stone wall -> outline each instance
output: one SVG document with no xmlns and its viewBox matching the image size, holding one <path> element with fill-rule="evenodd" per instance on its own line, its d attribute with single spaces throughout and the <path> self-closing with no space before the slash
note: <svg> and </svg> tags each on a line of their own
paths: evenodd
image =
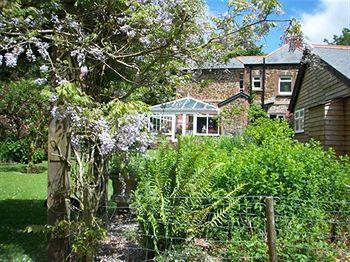
<svg viewBox="0 0 350 262">
<path fill-rule="evenodd" d="M 177 92 L 180 97 L 185 97 L 189 95 L 200 100 L 211 103 L 215 105 L 223 101 L 240 92 L 240 75 L 243 74 L 244 84 L 244 92 L 250 94 L 251 76 L 258 75 L 262 76 L 263 72 L 262 65 L 256 65 L 251 67 L 247 66 L 243 69 L 223 69 L 199 70 L 193 74 L 193 81 L 182 85 L 177 88 Z M 268 114 L 278 114 L 287 115 L 287 111 L 291 96 L 279 95 L 279 76 L 292 76 L 292 87 L 293 89 L 298 70 L 298 65 L 266 65 L 265 70 L 266 74 L 265 83 L 265 105 L 268 104 Z M 235 114 L 222 114 L 221 123 L 221 129 L 222 133 L 239 133 L 247 124 L 247 111 L 249 104 L 246 99 L 241 98 L 226 105 L 221 108 L 221 112 L 235 112 Z M 253 91 L 255 102 L 261 104 L 262 91 Z M 245 109 L 238 114 L 240 108 Z"/>
<path fill-rule="evenodd" d="M 221 108 L 221 114 L 220 121 L 221 133 L 228 134 L 241 134 L 246 126 L 248 121 L 247 122 L 247 117 L 249 105 L 249 101 L 243 98 L 238 98 L 238 99 L 231 103 L 227 104 Z"/>
<path fill-rule="evenodd" d="M 177 92 L 180 97 L 185 97 L 189 95 L 202 101 L 211 103 L 216 105 L 220 102 L 234 95 L 239 92 L 239 86 L 240 74 L 243 73 L 243 69 L 213 69 L 211 70 L 201 70 L 196 72 L 193 77 L 193 81 L 181 85 L 177 88 Z"/>
<path fill-rule="evenodd" d="M 264 103 L 269 104 L 268 111 L 269 114 L 287 114 L 288 106 L 292 95 L 279 95 L 279 76 L 292 76 L 292 88 L 293 88 L 297 76 L 299 65 L 266 65 L 265 70 L 266 75 L 265 80 L 265 90 Z M 245 89 L 248 90 L 250 85 L 250 75 L 260 75 L 262 78 L 263 70 L 262 65 L 257 65 L 250 68 L 246 67 L 244 77 Z M 260 104 L 263 92 L 261 91 L 252 91 L 255 93 L 254 100 L 255 101 Z M 250 74 L 250 70 L 253 72 Z"/>
</svg>

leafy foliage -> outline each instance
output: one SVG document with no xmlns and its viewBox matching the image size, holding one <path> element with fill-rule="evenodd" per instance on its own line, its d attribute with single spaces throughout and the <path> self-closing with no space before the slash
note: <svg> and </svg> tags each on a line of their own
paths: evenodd
<svg viewBox="0 0 350 262">
<path fill-rule="evenodd" d="M 258 260 L 265 257 L 268 248 L 264 242 L 265 230 L 265 217 L 264 196 L 275 196 L 275 207 L 279 256 L 284 259 L 333 259 L 336 253 L 329 239 L 320 237 L 332 232 L 332 225 L 326 221 L 346 221 L 347 218 L 338 215 L 343 209 L 347 210 L 350 195 L 347 187 L 350 183 L 349 173 L 350 169 L 349 157 L 337 158 L 333 151 L 324 151 L 318 142 L 314 141 L 304 144 L 293 139 L 293 133 L 287 123 L 269 119 L 259 118 L 249 126 L 243 136 L 237 137 L 206 138 L 188 137 L 181 140 L 177 148 L 163 147 L 149 154 L 148 159 L 139 172 L 139 182 L 134 203 L 143 235 L 148 236 L 147 240 L 149 245 L 159 251 L 165 249 L 172 240 L 165 241 L 164 237 L 174 236 L 186 239 L 202 236 L 201 225 L 206 225 L 206 236 L 216 240 L 224 240 L 231 244 L 225 252 L 216 247 L 223 256 L 229 258 L 253 258 Z M 196 220 L 194 214 L 205 212 L 208 204 L 214 215 Z M 215 204 L 220 198 L 222 202 L 219 209 Z M 221 217 L 215 223 L 215 216 Z M 231 191 L 238 187 L 239 191 Z M 321 250 L 315 253 L 316 248 Z"/>
<path fill-rule="evenodd" d="M 333 41 L 331 42 L 328 41 L 330 40 L 324 39 L 324 42 L 333 45 L 343 45 L 350 46 L 350 29 L 348 28 L 343 28 L 342 33 L 342 34 L 338 36 L 336 35 L 333 36 Z"/>
<path fill-rule="evenodd" d="M 168 145 L 163 145 L 146 160 L 142 173 L 139 178 L 139 185 L 135 193 L 135 199 L 134 206 L 137 211 L 137 218 L 140 224 L 142 232 L 145 234 L 144 243 L 158 252 L 165 249 L 172 241 L 167 239 L 176 236 L 184 239 L 202 235 L 206 229 L 214 225 L 221 224 L 225 215 L 235 206 L 236 201 L 228 196 L 235 194 L 239 187 L 238 184 L 227 193 L 222 192 L 212 186 L 212 179 L 217 172 L 221 172 L 222 164 L 214 162 L 219 153 L 212 149 L 212 147 L 219 149 L 212 140 L 207 140 L 203 143 L 202 139 L 187 138 L 183 138 L 175 149 Z M 206 199 L 206 196 L 212 196 L 212 199 Z"/>
<path fill-rule="evenodd" d="M 32 80 L 22 80 L 6 84 L 0 85 L 0 136 L 1 144 L 0 159 L 4 161 L 14 161 L 24 163 L 32 162 L 35 163 L 41 162 L 45 157 L 47 134 L 47 130 L 49 115 L 48 110 L 49 102 L 40 92 L 44 89 L 34 84 Z"/>
</svg>

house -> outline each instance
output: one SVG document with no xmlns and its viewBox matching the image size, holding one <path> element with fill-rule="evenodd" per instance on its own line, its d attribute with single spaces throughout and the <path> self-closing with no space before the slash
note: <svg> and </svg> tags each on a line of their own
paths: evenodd
<svg viewBox="0 0 350 262">
<path fill-rule="evenodd" d="M 308 62 L 303 63 L 298 74 L 289 108 L 289 110 L 294 116 L 294 121 L 295 137 L 301 141 L 306 141 L 312 138 L 319 140 L 326 149 L 332 147 L 339 156 L 350 152 L 350 46 L 320 45 L 313 45 L 312 48 L 304 53 L 304 60 Z"/>
<path fill-rule="evenodd" d="M 202 135 L 234 134 L 242 132 L 247 123 L 247 110 L 252 99 L 264 107 L 271 118 L 285 118 L 287 111 L 302 55 L 302 51 L 298 49 L 290 53 L 288 44 L 265 56 L 242 56 L 230 59 L 227 63 L 206 63 L 199 68 L 183 70 L 183 74 L 190 74 L 192 78 L 190 82 L 177 87 L 176 92 L 180 99 L 151 107 L 151 111 L 154 116 L 152 120 L 155 124 L 151 125 L 153 130 L 159 132 L 166 131 L 161 126 L 170 125 L 170 120 L 176 122 L 171 124 L 172 129 L 167 129 L 169 135 L 174 139 L 176 133 Z M 197 101 L 197 106 L 204 104 L 205 110 L 213 107 L 210 112 L 206 111 L 201 112 L 194 108 L 190 111 L 186 111 L 193 101 Z M 203 127 L 203 133 L 199 132 L 199 127 Z M 180 109 L 179 103 L 184 103 Z M 211 132 L 211 126 L 216 128 Z"/>
</svg>

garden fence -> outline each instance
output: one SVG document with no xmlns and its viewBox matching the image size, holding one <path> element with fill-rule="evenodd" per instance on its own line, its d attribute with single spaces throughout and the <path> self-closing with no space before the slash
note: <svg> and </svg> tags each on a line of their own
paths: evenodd
<svg viewBox="0 0 350 262">
<path fill-rule="evenodd" d="M 109 239 L 103 246 L 104 255 L 99 259 L 107 261 L 109 255 L 124 261 L 146 261 L 150 260 L 163 261 L 267 261 L 315 261 L 337 259 L 345 261 L 350 259 L 350 203 L 342 201 L 332 202 L 312 201 L 289 197 L 249 196 L 236 196 L 224 198 L 203 198 L 180 197 L 163 199 L 159 207 L 148 206 L 141 208 L 131 201 L 130 208 L 119 207 L 114 203 L 109 203 Z"/>
</svg>

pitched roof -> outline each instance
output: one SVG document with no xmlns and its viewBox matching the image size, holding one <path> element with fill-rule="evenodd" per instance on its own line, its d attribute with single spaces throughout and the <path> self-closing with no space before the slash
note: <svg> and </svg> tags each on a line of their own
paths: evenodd
<svg viewBox="0 0 350 262">
<path fill-rule="evenodd" d="M 265 56 L 239 56 L 235 58 L 230 59 L 227 63 L 213 62 L 205 63 L 198 68 L 203 69 L 230 69 L 239 68 L 243 69 L 245 65 L 263 65 L 263 58 L 265 58 L 265 64 L 299 64 L 302 57 L 302 51 L 300 48 L 296 48 L 294 51 L 290 51 L 289 44 L 285 44 L 276 50 Z"/>
<path fill-rule="evenodd" d="M 265 57 L 265 63 L 268 64 L 299 64 L 301 59 L 303 55 L 303 51 L 299 48 L 297 48 L 293 51 L 290 50 L 290 48 L 289 44 L 285 44 Z"/>
<path fill-rule="evenodd" d="M 315 45 L 311 45 L 311 53 L 316 55 L 322 60 L 326 63 L 327 67 L 344 82 L 348 85 L 350 85 L 350 46 L 323 45 Z M 295 107 L 298 97 L 303 79 L 308 65 L 307 63 L 303 63 L 298 72 L 297 78 L 295 83 L 291 100 L 288 109 L 290 112 L 294 112 Z M 307 50 L 304 55 L 307 55 Z"/>
<path fill-rule="evenodd" d="M 236 94 L 223 101 L 218 104 L 219 107 L 221 107 L 234 101 L 238 99 L 239 98 L 243 98 L 249 101 L 251 99 L 249 95 L 243 92 L 240 92 Z"/>
<path fill-rule="evenodd" d="M 225 62 L 206 62 L 198 68 L 201 69 L 242 69 L 244 68 L 244 64 L 239 60 L 236 58 L 232 58 Z"/>
<path fill-rule="evenodd" d="M 219 111 L 219 109 L 215 106 L 211 104 L 204 102 L 189 96 L 187 96 L 187 97 L 168 102 L 156 105 L 150 107 L 150 111 L 154 113 L 172 112 L 187 111 Z"/>
<path fill-rule="evenodd" d="M 313 53 L 320 57 L 321 59 L 332 67 L 343 75 L 349 79 L 350 79 L 350 46 L 346 46 L 326 45 L 313 45 L 312 52 Z"/>
</svg>

